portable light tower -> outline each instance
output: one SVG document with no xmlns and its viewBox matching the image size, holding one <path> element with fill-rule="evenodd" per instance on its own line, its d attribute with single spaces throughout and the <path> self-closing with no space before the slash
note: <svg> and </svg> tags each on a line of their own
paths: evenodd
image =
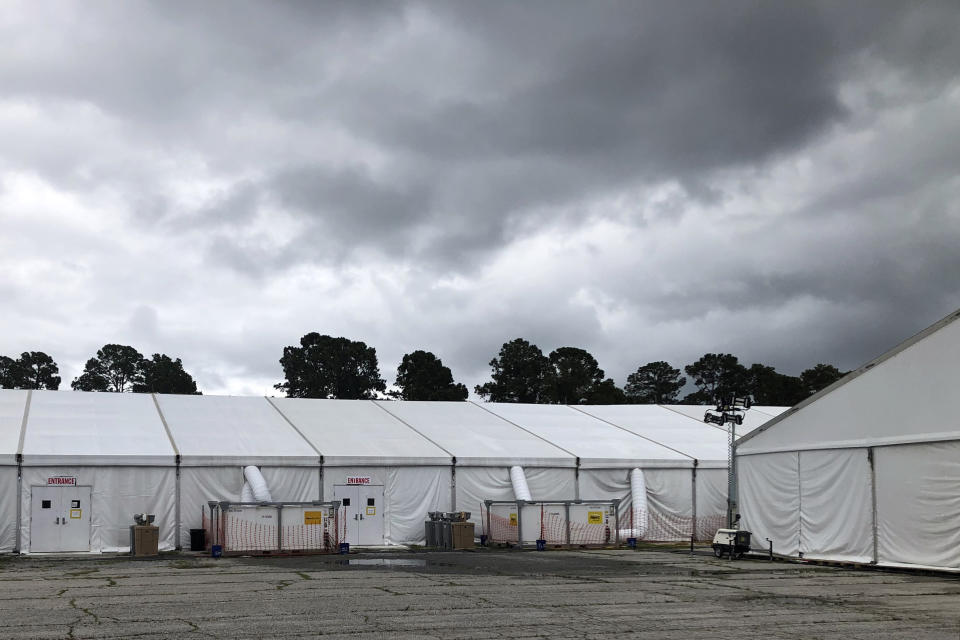
<svg viewBox="0 0 960 640">
<path fill-rule="evenodd" d="M 739 396 L 732 394 L 728 397 L 715 399 L 716 407 L 706 411 L 704 418 L 704 422 L 726 427 L 728 434 L 728 481 L 727 514 L 728 526 L 733 527 L 737 518 L 737 497 L 735 448 L 736 432 L 736 426 L 743 423 L 743 412 L 750 409 L 752 404 L 750 396 Z"/>
</svg>

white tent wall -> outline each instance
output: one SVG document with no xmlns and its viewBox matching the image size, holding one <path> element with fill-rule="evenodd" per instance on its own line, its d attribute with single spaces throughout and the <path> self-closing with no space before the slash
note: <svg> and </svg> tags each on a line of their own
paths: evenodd
<svg viewBox="0 0 960 640">
<path fill-rule="evenodd" d="M 384 486 L 384 543 L 389 544 L 425 544 L 424 523 L 430 511 L 451 511 L 451 466 L 371 467 L 336 467 L 324 466 L 323 482 L 325 499 L 334 499 L 334 489 L 336 485 L 346 485 L 349 477 L 370 477 L 372 484 Z"/>
<path fill-rule="evenodd" d="M 727 502 L 728 474 L 726 468 L 698 468 L 696 472 L 696 540 L 710 540 L 718 529 L 727 525 Z"/>
<path fill-rule="evenodd" d="M 642 470 L 646 486 L 649 515 L 648 535 L 644 539 L 662 541 L 685 541 L 690 539 L 693 515 L 693 475 L 691 468 L 651 468 Z M 580 494 L 582 499 L 606 499 L 617 498 L 622 499 L 621 514 L 627 513 L 631 497 L 629 477 L 630 469 L 584 469 L 579 472 Z"/>
<path fill-rule="evenodd" d="M 17 496 L 17 468 L 9 466 L 0 466 L 0 553 L 6 553 L 16 549 L 17 542 L 16 538 Z"/>
<path fill-rule="evenodd" d="M 46 487 L 48 477 L 73 476 L 78 487 L 88 486 L 92 487 L 90 510 L 90 550 L 97 552 L 118 552 L 130 550 L 129 526 L 134 525 L 133 514 L 146 512 L 156 515 L 155 523 L 159 528 L 159 550 L 173 550 L 175 546 L 175 517 L 176 473 L 174 467 L 118 466 L 34 467 L 24 466 L 22 470 L 22 498 L 21 547 L 24 552 L 30 552 L 31 528 L 31 493 L 33 487 Z"/>
<path fill-rule="evenodd" d="M 475 523 L 477 535 L 485 533 L 484 510 L 483 506 L 484 500 L 516 500 L 511 481 L 509 467 L 458 467 L 456 469 L 456 510 L 472 512 L 470 520 Z M 547 468 L 524 466 L 524 473 L 534 501 L 575 500 L 577 487 L 576 470 L 571 468 Z"/>
<path fill-rule="evenodd" d="M 772 540 L 775 553 L 788 556 L 797 556 L 800 546 L 800 492 L 799 456 L 797 452 L 783 452 L 761 455 L 739 456 L 737 461 L 739 500 L 741 519 L 740 528 L 751 531 L 753 548 L 765 549 L 767 537 Z"/>
<path fill-rule="evenodd" d="M 16 549 L 17 486 L 18 488 L 16 459 L 21 429 L 28 392 L 21 390 L 0 390 L 0 553 L 10 552 Z"/>
<path fill-rule="evenodd" d="M 800 535 L 799 551 L 804 557 L 865 563 L 873 560 L 873 522 L 870 466 L 867 449 L 855 449 L 806 451 L 799 452 Z"/>
<path fill-rule="evenodd" d="M 181 467 L 180 474 L 181 525 L 180 534 L 180 545 L 188 549 L 190 539 L 189 530 L 201 528 L 203 512 L 210 514 L 206 503 L 211 500 L 224 501 L 239 501 L 244 478 L 242 465 L 236 465 L 217 467 Z M 319 482 L 319 467 L 279 467 L 261 466 L 260 468 L 274 501 L 311 501 L 320 499 Z"/>
<path fill-rule="evenodd" d="M 942 442 L 874 448 L 876 479 L 877 509 L 877 559 L 880 564 L 905 564 L 956 569 L 960 567 L 960 441 Z"/>
</svg>

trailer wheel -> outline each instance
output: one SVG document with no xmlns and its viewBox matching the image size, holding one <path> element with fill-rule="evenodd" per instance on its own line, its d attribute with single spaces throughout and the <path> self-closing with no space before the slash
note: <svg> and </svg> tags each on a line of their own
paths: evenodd
<svg viewBox="0 0 960 640">
<path fill-rule="evenodd" d="M 715 557 L 720 558 L 722 558 L 724 553 L 722 546 L 718 545 L 713 545 L 713 549 Z"/>
</svg>

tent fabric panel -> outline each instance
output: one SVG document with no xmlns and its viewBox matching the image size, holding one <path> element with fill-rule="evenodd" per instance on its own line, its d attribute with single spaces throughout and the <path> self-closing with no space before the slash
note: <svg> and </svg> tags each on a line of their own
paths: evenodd
<svg viewBox="0 0 960 640">
<path fill-rule="evenodd" d="M 22 463 L 23 467 L 42 467 L 70 465 L 87 466 L 113 466 L 174 467 L 176 462 L 173 452 L 167 455 L 111 455 L 107 454 L 91 455 L 66 455 L 62 453 L 45 455 L 41 454 L 24 454 Z"/>
<path fill-rule="evenodd" d="M 28 393 L 24 390 L 5 390 L 0 390 L 0 465 L 15 465 L 18 451 L 20 434 Z"/>
<path fill-rule="evenodd" d="M 456 456 L 456 463 L 458 468 L 461 466 L 474 468 L 479 467 L 487 467 L 500 468 L 518 465 L 526 468 L 566 468 L 571 470 L 576 467 L 576 458 L 572 456 L 564 458 L 554 458 L 502 457 L 498 456 L 486 457 Z"/>
<path fill-rule="evenodd" d="M 13 467 L 0 467 L 0 553 L 10 552 L 16 548 L 16 519 L 17 509 L 16 505 L 17 495 L 17 469 Z"/>
<path fill-rule="evenodd" d="M 801 520 L 799 550 L 805 557 L 866 563 L 873 561 L 873 518 L 870 467 L 866 448 L 845 450 L 799 451 L 801 501 L 800 516 Z"/>
<path fill-rule="evenodd" d="M 174 467 L 115 466 L 111 467 L 52 466 L 48 467 L 27 467 L 23 468 L 21 540 L 24 551 L 29 553 L 31 517 L 31 489 L 35 486 L 47 487 L 47 478 L 53 476 L 76 476 L 78 486 L 91 486 L 91 529 L 90 550 L 96 552 L 129 552 L 129 528 L 134 524 L 133 517 L 135 513 L 150 513 L 156 516 L 155 525 L 159 527 L 159 550 L 168 551 L 175 549 L 175 518 L 176 472 Z"/>
<path fill-rule="evenodd" d="M 485 509 L 484 500 L 515 500 L 509 473 L 509 468 L 503 467 L 458 467 L 456 469 L 456 504 L 455 508 L 459 511 L 468 511 L 472 513 L 469 521 L 475 522 L 475 532 L 479 535 L 485 532 L 486 523 L 484 519 Z"/>
<path fill-rule="evenodd" d="M 326 464 L 342 458 L 354 464 L 365 458 L 375 465 L 387 465 L 386 459 L 402 461 L 409 464 L 450 464 L 451 455 L 410 428 L 390 413 L 369 400 L 344 400 L 276 398 L 270 400 L 283 414 L 323 456 Z"/>
<path fill-rule="evenodd" d="M 239 501 L 244 478 L 241 464 L 229 466 L 191 467 L 181 468 L 181 519 L 180 542 L 184 548 L 189 548 L 190 537 L 188 532 L 192 528 L 202 528 L 202 513 L 209 513 L 207 501 Z M 317 500 L 319 496 L 319 468 L 261 466 L 261 472 L 275 501 L 295 501 L 300 502 Z"/>
<path fill-rule="evenodd" d="M 424 522 L 428 518 L 428 511 L 451 511 L 451 467 L 393 467 L 386 469 L 387 484 L 385 490 L 390 530 L 389 535 L 385 539 L 388 544 L 426 544 Z"/>
<path fill-rule="evenodd" d="M 452 457 L 440 458 L 416 458 L 381 456 L 339 456 L 330 458 L 323 457 L 323 468 L 358 467 L 450 467 L 452 463 Z"/>
<path fill-rule="evenodd" d="M 684 456 L 668 459 L 633 459 L 628 456 L 614 457 L 599 459 L 591 458 L 580 458 L 580 469 L 622 469 L 626 467 L 633 468 L 650 468 L 684 469 L 689 470 L 694 467 L 694 459 Z"/>
<path fill-rule="evenodd" d="M 182 465 L 222 464 L 220 460 L 235 464 L 245 461 L 249 464 L 275 464 L 282 466 L 287 459 L 293 464 L 318 464 L 319 455 L 264 397 L 196 396 L 157 394 L 156 399 L 181 455 Z"/>
<path fill-rule="evenodd" d="M 841 447 L 846 448 L 901 444 L 913 442 L 960 440 L 960 422 L 955 419 L 955 391 L 960 380 L 956 363 L 960 361 L 960 322 L 952 321 L 903 349 L 884 356 L 853 373 L 836 386 L 801 403 L 790 412 L 776 419 L 764 431 L 753 434 L 737 446 L 742 453 L 758 453 L 782 450 L 810 450 Z M 903 390 L 895 394 L 890 390 Z"/>
<path fill-rule="evenodd" d="M 591 459 L 665 460 L 690 461 L 690 457 L 624 429 L 620 429 L 589 414 L 594 407 L 584 407 L 583 411 L 561 405 L 498 403 L 485 403 L 484 408 L 584 460 Z"/>
<path fill-rule="evenodd" d="M 588 405 L 581 407 L 583 411 L 614 424 L 621 428 L 699 460 L 714 460 L 727 461 L 727 445 L 725 432 L 703 422 L 703 416 L 707 408 L 702 406 L 682 406 L 690 415 L 657 405 L 603 405 L 593 406 Z"/>
<path fill-rule="evenodd" d="M 787 556 L 797 556 L 800 546 L 800 492 L 799 457 L 797 452 L 785 452 L 737 457 L 738 484 L 738 504 L 741 516 L 740 528 L 751 531 L 753 547 L 757 549 L 766 549 L 766 537 L 772 540 L 775 553 Z"/>
<path fill-rule="evenodd" d="M 693 485 L 692 471 L 685 469 L 644 469 L 651 526 L 659 539 L 680 541 L 689 540 L 692 533 Z"/>
<path fill-rule="evenodd" d="M 710 540 L 716 532 L 716 529 L 725 527 L 727 523 L 727 504 L 728 476 L 727 469 L 710 469 L 698 468 L 696 476 L 696 503 L 697 525 L 696 536 L 698 540 Z"/>
<path fill-rule="evenodd" d="M 327 499 L 334 499 L 334 486 L 346 484 L 349 476 L 370 476 L 373 484 L 381 484 L 384 488 L 384 543 L 389 544 L 424 544 L 424 521 L 428 519 L 428 511 L 451 511 L 451 476 L 450 467 L 405 467 L 359 466 L 355 467 L 340 467 L 329 470 L 325 468 L 324 479 L 324 494 Z"/>
<path fill-rule="evenodd" d="M 318 466 L 313 468 L 293 467 L 282 467 L 260 466 L 261 472 L 274 500 L 279 501 L 295 501 L 299 502 L 320 500 L 320 470 Z"/>
<path fill-rule="evenodd" d="M 878 548 L 878 563 L 896 563 L 960 569 L 960 461 L 960 441 L 874 448 L 877 504 Z"/>
<path fill-rule="evenodd" d="M 32 393 L 23 449 L 24 464 L 57 466 L 82 464 L 127 466 L 139 465 L 174 464 L 175 452 L 151 397 L 147 394 L 38 391 Z"/>
<path fill-rule="evenodd" d="M 251 465 L 262 467 L 266 466 L 285 467 L 304 467 L 315 468 L 320 466 L 320 458 L 316 456 L 288 456 L 278 455 L 271 456 L 265 455 L 255 456 L 247 454 L 243 455 L 210 455 L 185 457 L 181 459 L 181 468 L 194 467 L 204 468 L 225 466 L 232 467 L 241 467 Z"/>
<path fill-rule="evenodd" d="M 378 404 L 457 458 L 458 464 L 468 462 L 471 466 L 488 463 L 503 466 L 535 464 L 542 466 L 575 466 L 575 456 L 513 425 L 476 404 L 469 402 L 458 402 L 378 401 Z"/>
</svg>

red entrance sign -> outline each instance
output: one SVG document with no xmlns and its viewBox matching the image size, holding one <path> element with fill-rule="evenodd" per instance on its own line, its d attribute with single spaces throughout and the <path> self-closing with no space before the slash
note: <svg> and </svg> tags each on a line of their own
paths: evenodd
<svg viewBox="0 0 960 640">
<path fill-rule="evenodd" d="M 48 486 L 77 486 L 77 477 L 57 476 L 59 477 L 48 477 L 47 482 Z"/>
<path fill-rule="evenodd" d="M 372 482 L 370 477 L 347 477 L 347 484 L 352 485 L 368 485 Z"/>
</svg>

